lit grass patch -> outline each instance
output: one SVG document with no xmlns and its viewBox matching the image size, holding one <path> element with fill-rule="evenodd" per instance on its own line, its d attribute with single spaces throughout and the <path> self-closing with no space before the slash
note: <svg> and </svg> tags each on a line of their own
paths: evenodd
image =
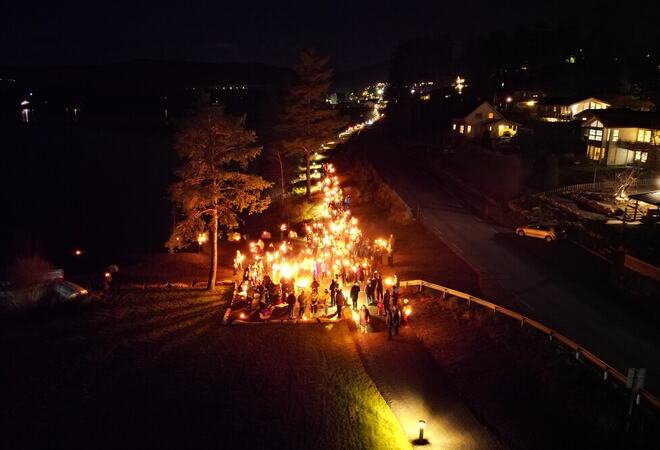
<svg viewBox="0 0 660 450">
<path fill-rule="evenodd" d="M 0 429 L 10 448 L 35 448 L 52 447 L 97 448 L 112 444 L 114 448 L 141 447 L 222 448 L 332 448 L 369 449 L 410 447 L 398 423 L 364 369 L 346 323 L 293 325 L 220 326 L 231 289 L 222 287 L 216 294 L 196 289 L 119 291 L 84 305 L 77 311 L 66 311 L 44 318 L 26 319 L 20 323 L 6 322 L 0 344 L 2 358 L 12 361 L 12 371 L 0 391 L 5 406 L 12 411 L 12 426 L 6 421 Z"/>
</svg>

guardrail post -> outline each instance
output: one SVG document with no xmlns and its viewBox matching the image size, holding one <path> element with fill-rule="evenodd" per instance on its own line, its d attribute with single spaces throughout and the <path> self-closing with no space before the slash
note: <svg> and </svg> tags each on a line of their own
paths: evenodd
<svg viewBox="0 0 660 450">
<path fill-rule="evenodd" d="M 419 289 L 418 292 L 421 293 L 422 293 L 423 283 L 423 281 L 420 281 L 419 285 Z"/>
<path fill-rule="evenodd" d="M 575 358 L 577 360 L 579 360 L 580 356 L 580 349 L 578 348 L 576 349 Z"/>
<path fill-rule="evenodd" d="M 525 320 L 524 316 L 521 320 L 521 328 L 523 328 L 525 323 Z"/>
<path fill-rule="evenodd" d="M 468 306 L 470 306 L 471 302 L 472 296 L 468 296 Z"/>
<path fill-rule="evenodd" d="M 553 339 L 553 334 L 551 331 L 549 334 L 549 340 L 552 341 Z"/>
<path fill-rule="evenodd" d="M 608 369 L 609 368 L 605 367 L 603 375 L 603 381 L 607 381 L 608 375 Z"/>
<path fill-rule="evenodd" d="M 446 300 L 447 294 L 447 290 L 446 287 L 443 291 L 442 296 L 442 300 Z"/>
</svg>

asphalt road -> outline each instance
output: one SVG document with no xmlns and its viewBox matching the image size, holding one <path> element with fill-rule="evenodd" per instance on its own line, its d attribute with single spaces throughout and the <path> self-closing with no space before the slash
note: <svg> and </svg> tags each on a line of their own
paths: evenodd
<svg viewBox="0 0 660 450">
<path fill-rule="evenodd" d="M 485 297 L 547 325 L 577 342 L 625 374 L 628 367 L 647 367 L 647 388 L 658 396 L 660 391 L 660 339 L 656 330 L 639 317 L 640 313 L 629 308 L 623 298 L 615 298 L 606 288 L 607 270 L 599 267 L 595 260 L 567 242 L 549 244 L 532 238 L 518 238 L 510 230 L 483 221 L 455 196 L 445 181 L 435 176 L 417 158 L 402 157 L 402 152 L 388 154 L 378 147 L 371 155 L 372 162 L 384 178 L 402 197 L 415 212 L 419 206 L 422 212 L 423 223 L 479 273 L 481 288 Z M 444 280 L 430 280 L 442 284 Z"/>
</svg>

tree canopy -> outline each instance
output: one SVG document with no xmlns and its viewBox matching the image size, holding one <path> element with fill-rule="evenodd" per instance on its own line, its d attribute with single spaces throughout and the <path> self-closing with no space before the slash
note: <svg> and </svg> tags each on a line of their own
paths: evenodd
<svg viewBox="0 0 660 450">
<path fill-rule="evenodd" d="M 317 55 L 312 49 L 301 52 L 298 62 L 293 66 L 297 76 L 297 81 L 291 89 L 285 103 L 285 107 L 280 119 L 278 129 L 284 151 L 287 156 L 303 157 L 306 163 L 307 193 L 308 198 L 311 191 L 311 180 L 310 165 L 311 157 L 314 152 L 323 152 L 322 146 L 325 142 L 336 140 L 337 132 L 347 123 L 337 110 L 330 108 L 325 99 L 332 80 L 332 71 L 328 66 L 328 59 Z"/>
<path fill-rule="evenodd" d="M 180 131 L 176 136 L 175 147 L 184 164 L 175 172 L 178 179 L 171 186 L 171 198 L 181 212 L 182 219 L 176 225 L 166 246 L 172 251 L 185 247 L 197 240 L 200 233 L 210 231 L 211 255 L 211 265 L 209 277 L 209 288 L 213 290 L 217 268 L 217 240 L 221 229 L 228 230 L 235 229 L 239 224 L 239 214 L 245 211 L 249 214 L 261 212 L 268 207 L 271 198 L 261 195 L 271 184 L 257 175 L 247 173 L 248 164 L 260 154 L 262 148 L 254 144 L 257 138 L 255 133 L 244 128 L 245 116 L 238 117 L 225 114 L 223 106 L 209 106 L 207 101 L 199 104 L 186 118 Z"/>
</svg>

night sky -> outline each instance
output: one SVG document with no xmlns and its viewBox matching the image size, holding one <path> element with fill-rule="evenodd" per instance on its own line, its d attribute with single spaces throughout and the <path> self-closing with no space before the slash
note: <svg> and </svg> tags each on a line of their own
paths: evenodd
<svg viewBox="0 0 660 450">
<path fill-rule="evenodd" d="M 329 55 L 338 70 L 354 69 L 387 60 L 396 44 L 402 40 L 427 35 L 437 31 L 450 33 L 459 46 L 463 38 L 487 31 L 543 21 L 547 23 L 570 23 L 592 27 L 598 15 L 612 10 L 611 23 L 625 26 L 650 20 L 649 8 L 655 0 L 617 3 L 638 6 L 618 7 L 615 2 L 608 6 L 603 2 L 572 2 L 507 0 L 491 1 L 402 1 L 394 3 L 382 2 L 306 2 L 295 5 L 291 2 L 236 1 L 230 4 L 220 1 L 194 4 L 184 1 L 137 1 L 45 2 L 40 7 L 31 2 L 10 1 L 0 7 L 0 65 L 64 65 L 112 62 L 143 58 L 216 62 L 253 61 L 289 66 L 300 47 L 312 46 Z M 617 27 L 602 29 L 613 32 Z"/>
</svg>

